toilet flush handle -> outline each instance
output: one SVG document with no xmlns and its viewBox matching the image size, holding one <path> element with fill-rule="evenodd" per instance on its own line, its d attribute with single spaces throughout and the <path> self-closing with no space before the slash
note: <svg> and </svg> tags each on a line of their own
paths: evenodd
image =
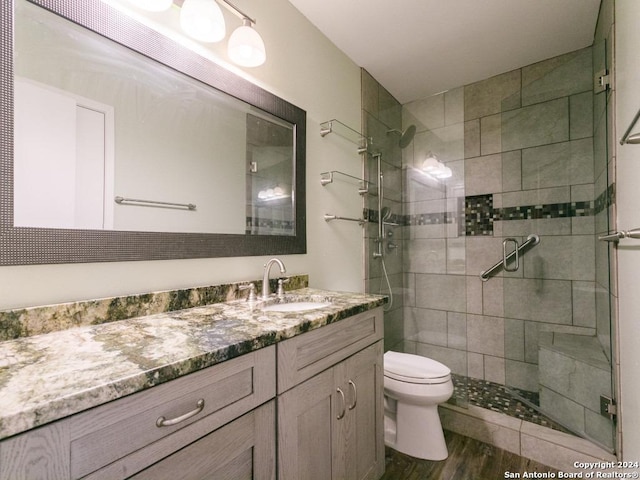
<svg viewBox="0 0 640 480">
<path fill-rule="evenodd" d="M 348 380 L 350 381 L 348 382 L 351 387 L 353 391 L 353 402 L 347 409 L 352 410 L 356 407 L 357 403 L 357 389 L 355 384 L 352 380 Z"/>
</svg>

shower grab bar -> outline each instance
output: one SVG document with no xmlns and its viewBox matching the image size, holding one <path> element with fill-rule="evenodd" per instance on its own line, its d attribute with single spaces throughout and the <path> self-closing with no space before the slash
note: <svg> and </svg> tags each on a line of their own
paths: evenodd
<svg viewBox="0 0 640 480">
<path fill-rule="evenodd" d="M 335 220 L 343 220 L 348 221 L 357 222 L 361 225 L 367 223 L 367 220 L 363 218 L 354 218 L 338 216 L 336 215 L 326 214 L 324 215 L 324 219 L 327 223 L 328 222 Z"/>
<path fill-rule="evenodd" d="M 503 269 L 506 271 L 516 271 L 519 267 L 519 256 L 524 250 L 530 246 L 534 246 L 540 243 L 540 239 L 538 235 L 534 234 L 530 234 L 525 242 L 518 246 L 516 241 L 512 238 L 505 239 L 503 243 L 503 259 L 498 262 L 491 267 L 480 274 L 481 281 L 488 281 L 491 276 Z M 506 254 L 506 244 L 511 241 L 515 241 L 516 247 L 511 253 Z M 512 269 L 507 269 L 507 263 L 515 256 L 516 258 L 516 264 L 518 268 Z"/>
<path fill-rule="evenodd" d="M 172 208 L 181 208 L 186 209 L 191 211 L 196 210 L 196 205 L 191 203 L 186 204 L 169 202 L 147 200 L 128 198 L 117 196 L 114 199 L 117 204 L 123 205 L 151 206 L 159 207 Z"/>
<path fill-rule="evenodd" d="M 640 109 L 638 111 L 625 132 L 619 142 L 621 145 L 628 144 L 640 144 L 640 133 L 630 134 L 631 131 L 637 122 L 640 118 Z"/>
<path fill-rule="evenodd" d="M 625 231 L 617 231 L 611 234 L 603 235 L 598 237 L 599 241 L 617 242 L 623 238 L 627 238 L 640 239 L 640 228 L 636 228 L 631 230 Z"/>
</svg>

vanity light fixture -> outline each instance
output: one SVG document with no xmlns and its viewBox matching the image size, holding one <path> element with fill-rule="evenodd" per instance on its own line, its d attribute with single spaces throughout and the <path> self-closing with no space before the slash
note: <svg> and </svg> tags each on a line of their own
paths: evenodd
<svg viewBox="0 0 640 480">
<path fill-rule="evenodd" d="M 253 27 L 256 21 L 227 0 L 127 0 L 132 4 L 141 9 L 158 12 L 169 9 L 173 3 L 180 7 L 180 25 L 185 34 L 194 39 L 206 43 L 214 43 L 222 40 L 226 34 L 226 28 L 223 14 L 220 5 L 224 6 L 231 12 L 242 20 L 242 25 L 233 32 L 229 39 L 227 51 L 230 59 L 236 64 L 246 67 L 255 67 L 263 64 L 266 59 L 266 51 L 264 42 L 260 35 Z"/>
<path fill-rule="evenodd" d="M 186 33 L 193 38 L 205 42 L 216 42 L 222 40 L 226 34 L 224 19 L 219 5 L 216 0 L 184 0 L 181 13 L 181 26 Z M 233 62 L 241 66 L 252 67 L 262 65 L 266 59 L 266 51 L 264 42 L 259 34 L 252 26 L 257 22 L 227 0 L 219 0 L 221 4 L 238 17 L 242 19 L 242 25 L 233 32 L 228 41 L 228 55 Z"/>
<path fill-rule="evenodd" d="M 260 190 L 258 194 L 258 199 L 261 201 L 270 201 L 282 199 L 291 197 L 291 195 L 286 193 L 282 187 L 278 186 L 273 188 L 269 188 L 262 190 Z"/>
<path fill-rule="evenodd" d="M 223 39 L 226 33 L 224 18 L 219 5 L 213 0 L 184 0 L 180 14 L 180 24 L 185 33 L 191 37 L 197 40 L 208 43 L 218 42 Z"/>
<path fill-rule="evenodd" d="M 435 155 L 430 152 L 429 153 L 424 161 L 422 166 L 422 170 L 429 175 L 437 179 L 444 179 L 452 177 L 452 170 L 437 159 Z"/>
<path fill-rule="evenodd" d="M 247 67 L 253 67 L 258 66 L 264 63 L 266 59 L 266 54 L 264 42 L 256 30 L 252 28 L 254 21 L 247 17 L 243 17 L 243 25 L 236 29 L 229 38 L 228 45 L 228 54 L 232 61 L 239 65 Z"/>
<path fill-rule="evenodd" d="M 170 8 L 173 3 L 173 0 L 129 0 L 130 3 L 139 8 L 144 10 L 158 12 L 164 11 Z"/>
</svg>

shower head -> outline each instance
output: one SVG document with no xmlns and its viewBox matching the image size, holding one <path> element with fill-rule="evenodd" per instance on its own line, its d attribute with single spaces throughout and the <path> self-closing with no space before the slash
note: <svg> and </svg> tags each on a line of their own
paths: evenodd
<svg viewBox="0 0 640 480">
<path fill-rule="evenodd" d="M 383 207 L 380 213 L 380 214 L 382 221 L 386 221 L 390 218 L 391 214 L 391 212 L 390 208 L 385 206 L 386 207 Z"/>
<path fill-rule="evenodd" d="M 398 144 L 401 149 L 406 148 L 412 141 L 415 135 L 416 131 L 416 125 L 411 125 L 402 131 L 396 129 L 388 130 L 387 133 L 388 134 L 392 132 L 399 133 L 400 137 Z"/>
</svg>

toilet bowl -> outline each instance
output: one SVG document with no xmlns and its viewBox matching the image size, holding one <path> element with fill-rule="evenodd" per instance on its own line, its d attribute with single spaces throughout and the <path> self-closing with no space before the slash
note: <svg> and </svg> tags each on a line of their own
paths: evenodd
<svg viewBox="0 0 640 480">
<path fill-rule="evenodd" d="M 443 460 L 447 458 L 448 453 L 440 420 L 437 409 L 438 404 L 447 401 L 453 393 L 453 386 L 450 369 L 441 363 L 422 356 L 390 351 L 384 354 L 384 368 L 385 444 L 398 451 L 417 458 L 429 460 Z"/>
</svg>

